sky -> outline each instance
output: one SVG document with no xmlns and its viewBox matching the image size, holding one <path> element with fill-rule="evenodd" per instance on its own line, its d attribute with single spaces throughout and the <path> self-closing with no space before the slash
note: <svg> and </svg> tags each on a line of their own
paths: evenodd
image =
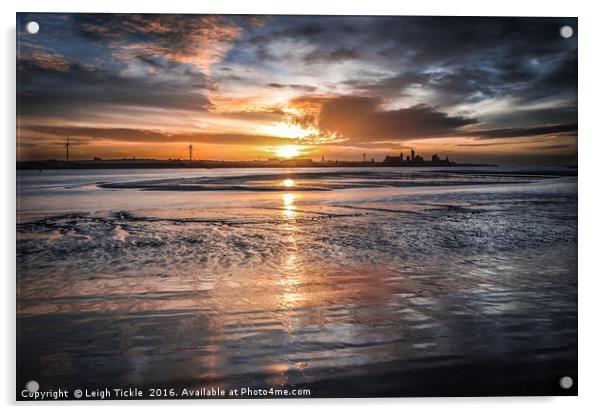
<svg viewBox="0 0 602 414">
<path fill-rule="evenodd" d="M 458 162 L 482 162 L 506 165 L 564 165 L 577 163 L 577 20 L 573 18 L 526 18 L 255 15 L 21 14 L 17 14 L 17 160 L 65 159 L 65 138 L 71 139 L 70 159 L 127 158 L 188 159 L 188 146 L 192 143 L 194 159 L 245 160 L 292 157 L 340 160 L 382 159 L 387 155 L 408 154 L 411 148 L 428 159 L 434 153 Z M 560 37 L 559 28 L 569 24 L 575 32 L 571 38 Z M 29 20 L 39 22 L 40 30 L 34 35 L 24 29 Z"/>
</svg>

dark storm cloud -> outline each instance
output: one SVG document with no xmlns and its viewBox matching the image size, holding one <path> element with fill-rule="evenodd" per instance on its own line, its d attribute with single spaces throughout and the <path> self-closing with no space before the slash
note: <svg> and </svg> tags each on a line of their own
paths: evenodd
<svg viewBox="0 0 602 414">
<path fill-rule="evenodd" d="M 282 89 L 287 88 L 304 91 L 309 92 L 314 92 L 317 88 L 318 87 L 308 85 L 296 84 L 287 84 L 277 83 L 273 82 L 275 83 L 270 83 L 266 85 L 271 88 Z"/>
<path fill-rule="evenodd" d="M 319 62 L 342 62 L 348 60 L 358 59 L 360 57 L 359 53 L 355 50 L 343 47 L 340 47 L 328 52 L 320 50 L 313 51 L 304 56 L 304 61 L 308 63 Z"/>
<path fill-rule="evenodd" d="M 488 64 L 468 62 L 459 67 L 451 67 L 429 68 L 424 71 L 404 72 L 372 82 L 353 80 L 346 81 L 347 84 L 365 93 L 391 97 L 405 94 L 410 87 L 419 87 L 433 92 L 437 98 L 438 105 L 453 105 L 465 103 L 474 103 L 487 99 L 509 97 L 515 98 L 518 102 L 528 103 L 538 100 L 560 97 L 568 99 L 576 99 L 577 62 L 573 57 L 566 60 L 548 62 L 543 70 L 540 63 L 523 61 L 509 61 L 505 58 Z"/>
<path fill-rule="evenodd" d="M 276 16 L 272 18 L 272 24 L 265 34 L 259 34 L 252 36 L 249 40 L 250 43 L 258 45 L 264 45 L 269 43 L 273 40 L 279 40 L 285 38 L 295 39 L 304 38 L 313 38 L 327 31 L 327 29 L 324 25 L 313 22 L 304 23 L 304 21 L 307 17 L 300 16 L 296 17 L 288 16 Z"/>
<path fill-rule="evenodd" d="M 486 122 L 489 127 L 493 129 L 498 128 L 503 128 L 509 125 L 542 125 L 551 123 L 554 124 L 577 124 L 577 106 L 558 106 L 554 107 L 535 109 L 528 109 L 524 110 L 518 109 L 513 110 L 509 113 L 504 113 L 500 114 L 496 113 L 486 115 Z"/>
<path fill-rule="evenodd" d="M 293 37 L 302 36 L 313 37 L 322 33 L 325 31 L 325 27 L 320 24 L 313 22 L 309 22 L 311 23 L 302 24 L 280 32 L 280 35 L 283 35 Z"/>
<path fill-rule="evenodd" d="M 475 119 L 464 117 L 451 116 L 426 105 L 419 105 L 407 108 L 388 110 L 382 108 L 382 99 L 357 96 L 343 96 L 329 100 L 323 104 L 318 116 L 318 126 L 320 130 L 338 134 L 351 139 L 371 140 L 394 139 L 398 140 L 446 136 L 453 135 L 460 128 L 476 123 Z"/>
<path fill-rule="evenodd" d="M 513 140 L 509 140 L 506 142 L 490 142 L 482 141 L 484 142 L 479 141 L 470 143 L 461 143 L 455 145 L 461 147 L 490 147 L 494 146 L 496 147 L 509 145 L 514 146 L 518 144 L 529 144 L 535 142 L 532 138 L 527 140 L 518 140 L 520 141 Z"/>
<path fill-rule="evenodd" d="M 83 110 L 92 110 L 113 105 L 195 111 L 205 110 L 211 107 L 210 100 L 203 94 L 208 87 L 203 75 L 199 73 L 193 74 L 182 72 L 180 77 L 136 76 L 129 76 L 102 69 L 83 67 L 77 64 L 56 68 L 44 67 L 41 72 L 39 62 L 28 59 L 19 60 L 18 68 L 23 87 L 19 89 L 18 98 L 20 114 L 26 116 L 61 116 L 68 117 Z"/>
<path fill-rule="evenodd" d="M 378 28 L 374 28 L 372 39 L 374 43 L 380 42 L 383 46 L 378 49 L 380 55 L 396 59 L 400 54 L 399 48 L 408 48 L 411 52 L 412 60 L 415 65 L 460 66 L 481 63 L 487 65 L 495 63 L 496 67 L 502 70 L 522 68 L 521 62 L 527 62 L 533 58 L 546 57 L 565 54 L 576 46 L 575 38 L 569 40 L 559 37 L 558 30 L 562 24 L 572 24 L 576 27 L 576 19 L 538 18 L 516 18 L 456 17 L 450 18 L 412 17 L 399 19 L 394 25 L 395 18 L 389 18 L 388 25 L 382 20 Z"/>
<path fill-rule="evenodd" d="M 544 145 L 536 147 L 539 149 L 549 150 L 568 149 L 574 149 L 574 145 L 568 144 L 550 144 L 548 145 Z"/>
<path fill-rule="evenodd" d="M 520 137 L 538 136 L 547 135 L 556 135 L 572 133 L 572 134 L 576 135 L 578 128 L 577 124 L 563 124 L 559 125 L 551 125 L 530 127 L 518 128 L 507 128 L 472 131 L 463 135 L 477 137 L 481 139 L 515 138 Z"/>
<path fill-rule="evenodd" d="M 366 93 L 371 95 L 388 96 L 402 94 L 410 87 L 429 83 L 432 75 L 428 73 L 410 72 L 404 72 L 393 76 L 384 77 L 376 82 L 357 80 L 347 80 L 343 82 L 345 84 L 360 92 Z"/>
<path fill-rule="evenodd" d="M 417 87 L 428 93 L 431 99 L 421 103 L 443 107 L 476 103 L 489 99 L 513 99 L 517 105 L 530 103 L 534 100 L 562 99 L 569 102 L 576 99 L 576 35 L 570 39 L 562 39 L 557 31 L 564 23 L 577 27 L 577 19 L 541 18 L 424 17 L 403 17 L 327 16 L 320 19 L 321 29 L 308 32 L 296 31 L 294 39 L 311 46 L 312 50 L 299 60 L 298 66 L 361 59 L 359 63 L 380 65 L 385 73 L 370 75 L 363 75 L 342 80 L 342 84 L 349 86 L 354 94 L 360 92 L 368 96 L 397 97 L 411 95 L 410 87 Z M 261 46 L 257 51 L 259 60 L 289 62 L 294 59 L 289 50 L 284 48 L 279 55 L 270 45 L 283 39 L 290 39 L 293 29 L 285 30 L 280 26 L 299 25 L 300 17 L 275 17 L 270 30 L 254 39 Z"/>
<path fill-rule="evenodd" d="M 87 139 L 99 139 L 126 142 L 157 143 L 191 142 L 198 143 L 207 143 L 225 145 L 279 145 L 295 143 L 294 140 L 269 136 L 231 133 L 174 132 L 168 132 L 159 130 L 128 128 L 105 128 L 83 127 L 65 125 L 63 126 L 32 125 L 23 127 L 23 131 L 46 134 L 62 138 L 66 136 L 71 136 L 83 143 Z"/>
<path fill-rule="evenodd" d="M 573 100 L 576 104 L 577 94 L 577 79 L 578 75 L 577 70 L 577 55 L 572 56 L 567 56 L 567 58 L 549 64 L 550 68 L 542 76 L 538 76 L 522 89 L 518 95 L 524 101 L 532 102 L 557 97 L 564 97 Z"/>
<path fill-rule="evenodd" d="M 319 48 L 333 49 L 333 45 L 357 51 L 368 51 L 387 59 L 396 60 L 410 56 L 414 66 L 451 64 L 452 65 L 465 64 L 467 58 L 479 56 L 488 60 L 497 60 L 500 66 L 512 64 L 535 57 L 548 56 L 569 52 L 576 47 L 576 39 L 562 39 L 557 32 L 562 24 L 573 24 L 576 28 L 576 19 L 540 18 L 433 17 L 353 16 L 323 16 L 319 17 L 289 16 L 274 16 L 264 33 L 253 37 L 252 41 L 259 44 L 265 44 L 287 38 L 305 41 Z M 321 24 L 311 23 L 312 30 L 302 30 L 304 19 L 320 20 Z M 510 58 L 505 60 L 499 57 Z"/>
<path fill-rule="evenodd" d="M 361 96 L 347 96 L 329 97 L 308 95 L 291 101 L 294 106 L 302 109 L 302 114 L 292 120 L 305 127 L 314 126 L 326 135 L 332 134 L 347 139 L 346 144 L 375 142 L 386 140 L 401 142 L 407 140 L 430 138 L 469 137 L 480 140 L 539 137 L 548 136 L 576 136 L 578 128 L 576 123 L 538 125 L 524 127 L 483 129 L 481 121 L 475 118 L 460 116 L 452 116 L 441 110 L 425 105 L 416 105 L 408 108 L 390 109 L 385 108 L 383 99 Z"/>
</svg>

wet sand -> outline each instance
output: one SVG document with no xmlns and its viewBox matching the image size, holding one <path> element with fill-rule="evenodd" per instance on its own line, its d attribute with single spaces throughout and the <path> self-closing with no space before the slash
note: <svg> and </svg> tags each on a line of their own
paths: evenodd
<svg viewBox="0 0 602 414">
<path fill-rule="evenodd" d="M 385 185 L 381 176 L 360 186 L 359 177 L 315 177 L 327 191 L 303 191 L 303 177 L 290 172 L 269 181 L 283 183 L 280 191 L 145 191 L 129 188 L 106 188 L 106 183 L 141 182 L 145 179 L 98 176 L 58 176 L 51 182 L 24 181 L 18 228 L 18 385 L 35 378 L 43 389 L 116 386 L 263 387 L 267 386 L 309 388 L 315 397 L 471 395 L 574 395 L 578 387 L 563 391 L 557 384 L 562 375 L 576 376 L 577 341 L 576 180 L 571 177 L 520 175 L 508 183 L 506 178 L 463 176 L 463 185 L 429 185 L 434 175 L 391 176 Z M 259 177 L 230 179 L 261 187 L 269 173 Z M 149 185 L 175 185 L 159 173 Z M 446 173 L 438 172 L 438 181 L 444 182 Z"/>
</svg>

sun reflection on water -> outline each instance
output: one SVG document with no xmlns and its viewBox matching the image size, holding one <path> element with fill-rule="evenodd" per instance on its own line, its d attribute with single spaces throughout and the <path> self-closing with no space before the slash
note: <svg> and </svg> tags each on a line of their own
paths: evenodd
<svg viewBox="0 0 602 414">
<path fill-rule="evenodd" d="M 290 193 L 287 193 L 282 196 L 284 210 L 283 208 L 283 216 L 287 219 L 291 219 L 295 217 L 296 213 L 295 211 L 296 207 L 294 204 L 294 202 L 298 195 Z"/>
</svg>

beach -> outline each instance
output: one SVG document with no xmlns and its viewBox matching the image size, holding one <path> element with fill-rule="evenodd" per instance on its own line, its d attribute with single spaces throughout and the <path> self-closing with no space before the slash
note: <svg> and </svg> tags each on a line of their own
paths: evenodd
<svg viewBox="0 0 602 414">
<path fill-rule="evenodd" d="M 429 395 L 575 395 L 578 389 L 560 390 L 557 381 L 563 375 L 577 376 L 577 177 L 569 169 L 435 168 L 320 168 L 257 169 L 18 171 L 17 242 L 17 384 L 35 379 L 43 389 L 118 386 L 159 387 L 298 387 L 311 390 L 311 396 L 330 397 Z"/>
</svg>

